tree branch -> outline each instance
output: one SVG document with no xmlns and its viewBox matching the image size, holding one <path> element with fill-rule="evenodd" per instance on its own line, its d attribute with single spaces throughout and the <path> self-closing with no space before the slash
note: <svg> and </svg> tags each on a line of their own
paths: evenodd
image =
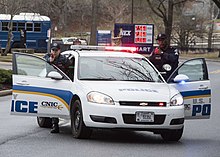
<svg viewBox="0 0 220 157">
<path fill-rule="evenodd" d="M 172 4 L 175 5 L 180 4 L 185 2 L 189 0 L 182 0 L 180 1 Z"/>
<path fill-rule="evenodd" d="M 158 8 L 157 8 L 162 15 L 162 16 L 165 21 L 168 18 L 166 17 L 166 12 L 167 11 L 163 3 L 164 2 L 164 0 L 163 1 L 160 1 L 160 4 L 159 4 Z M 162 6 L 162 9 L 161 9 L 161 6 Z M 163 10 L 162 10 L 163 9 Z"/>
<path fill-rule="evenodd" d="M 220 0 L 211 0 L 218 6 L 216 7 L 220 8 Z"/>
<path fill-rule="evenodd" d="M 159 17 L 163 19 L 163 13 L 162 15 L 154 9 L 154 8 L 151 2 L 149 1 L 151 0 L 147 0 L 147 2 L 149 5 L 152 11 Z"/>
</svg>

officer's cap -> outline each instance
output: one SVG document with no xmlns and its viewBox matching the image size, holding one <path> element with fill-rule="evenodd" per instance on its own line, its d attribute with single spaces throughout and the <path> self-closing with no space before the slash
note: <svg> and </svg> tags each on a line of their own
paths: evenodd
<svg viewBox="0 0 220 157">
<path fill-rule="evenodd" d="M 60 45 L 57 43 L 52 43 L 51 49 L 53 50 L 57 50 L 60 49 Z"/>
<path fill-rule="evenodd" d="M 166 34 L 160 33 L 159 35 L 158 33 L 156 40 L 163 40 L 167 38 Z"/>
</svg>

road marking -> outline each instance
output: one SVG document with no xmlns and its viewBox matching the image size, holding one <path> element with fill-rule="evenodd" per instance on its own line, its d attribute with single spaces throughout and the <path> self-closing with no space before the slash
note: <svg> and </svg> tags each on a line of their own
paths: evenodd
<svg viewBox="0 0 220 157">
<path fill-rule="evenodd" d="M 210 74 L 216 74 L 220 73 L 220 70 L 217 70 L 210 72 Z"/>
</svg>

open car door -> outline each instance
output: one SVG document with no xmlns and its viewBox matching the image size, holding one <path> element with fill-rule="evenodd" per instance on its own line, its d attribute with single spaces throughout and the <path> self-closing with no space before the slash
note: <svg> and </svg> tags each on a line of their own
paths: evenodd
<svg viewBox="0 0 220 157">
<path fill-rule="evenodd" d="M 178 90 L 179 90 L 182 95 L 184 99 L 185 115 L 185 119 L 206 119 L 210 118 L 211 110 L 211 92 L 210 79 L 209 81 L 207 66 L 204 58 L 198 58 L 194 59 L 188 60 L 181 64 L 171 75 L 168 79 L 167 82 L 173 86 Z M 177 83 L 175 82 L 174 84 L 174 79 L 178 74 L 183 74 L 187 76 L 188 76 L 188 80 Z"/>
<path fill-rule="evenodd" d="M 71 91 L 72 82 L 62 71 L 46 62 L 44 59 L 32 55 L 19 53 L 13 53 L 13 88 L 11 108 L 11 114 L 16 115 L 26 115 L 46 117 L 69 117 L 69 106 L 71 102 L 72 96 L 73 95 Z"/>
</svg>

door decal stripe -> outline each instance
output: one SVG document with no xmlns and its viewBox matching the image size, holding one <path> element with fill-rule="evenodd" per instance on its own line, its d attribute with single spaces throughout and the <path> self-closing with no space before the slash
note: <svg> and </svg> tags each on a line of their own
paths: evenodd
<svg viewBox="0 0 220 157">
<path fill-rule="evenodd" d="M 199 90 L 189 91 L 185 91 L 181 92 L 181 94 L 184 98 L 185 99 L 197 98 L 202 97 L 211 97 L 211 90 L 209 89 L 207 90 Z"/>
<path fill-rule="evenodd" d="M 51 94 L 47 94 L 38 92 L 33 92 L 25 91 L 17 90 L 13 90 L 13 93 L 17 93 L 28 94 L 39 95 L 43 96 L 52 97 L 56 99 L 57 99 L 63 103 L 68 110 L 70 110 L 69 105 L 61 98 L 57 96 Z"/>
<path fill-rule="evenodd" d="M 13 92 L 15 91 L 26 92 L 26 94 L 36 94 L 41 95 L 55 97 L 60 99 L 58 100 L 62 100 L 62 102 L 66 102 L 64 104 L 68 106 L 70 105 L 72 97 L 73 97 L 73 93 L 69 91 L 57 89 L 47 88 L 38 87 L 28 86 L 23 86 L 13 85 Z"/>
</svg>

